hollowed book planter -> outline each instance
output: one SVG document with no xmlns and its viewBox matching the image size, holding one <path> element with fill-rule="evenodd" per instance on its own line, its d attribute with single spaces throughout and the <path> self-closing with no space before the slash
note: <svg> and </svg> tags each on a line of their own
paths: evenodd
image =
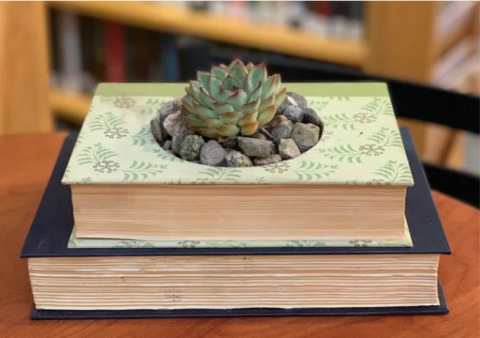
<svg viewBox="0 0 480 338">
<path fill-rule="evenodd" d="M 184 95 L 184 84 L 103 84 L 99 86 L 80 134 L 67 137 L 22 253 L 27 258 L 35 306 L 31 318 L 120 318 L 210 316 L 254 316 L 447 313 L 448 309 L 437 279 L 439 256 L 450 252 L 426 180 L 407 131 L 399 133 L 386 85 L 375 83 L 351 84 L 285 84 L 288 91 L 303 95 L 325 124 L 320 141 L 298 157 L 281 162 L 245 168 L 210 166 L 184 161 L 164 150 L 153 136 L 150 123 L 163 103 Z M 243 124 L 236 120 L 225 129 L 236 131 Z M 258 111 L 270 113 L 268 106 L 260 106 Z M 201 130 L 211 136 L 216 132 Z M 258 119 L 255 112 L 249 118 Z"/>
<path fill-rule="evenodd" d="M 33 319 L 118 318 L 260 316 L 362 315 L 381 314 L 440 314 L 448 311 L 440 286 L 436 289 L 438 255 L 450 252 L 428 185 L 408 134 L 403 130 L 403 138 L 416 184 L 407 190 L 405 215 L 410 227 L 413 247 L 377 246 L 376 242 L 358 241 L 351 247 L 322 245 L 318 242 L 294 241 L 280 247 L 246 247 L 238 243 L 230 246 L 184 246 L 172 247 L 146 241 L 115 241 L 114 246 L 101 241 L 95 246 L 92 238 L 86 247 L 81 242 L 71 246 L 67 244 L 74 225 L 70 188 L 60 183 L 77 136 L 73 134 L 67 137 L 22 252 L 22 257 L 28 258 L 29 272 L 36 306 L 32 313 Z M 228 261 L 230 268 L 221 267 L 213 276 L 215 265 L 206 266 L 207 262 L 219 263 Z M 198 299 L 198 291 L 192 290 L 199 283 L 204 284 L 203 298 Z M 307 292 L 313 286 L 308 297 L 300 295 L 296 291 Z M 138 285 L 134 292 L 124 289 Z M 342 292 L 345 297 L 331 296 Z M 271 278 L 270 284 L 265 284 L 265 278 Z M 275 265 L 282 273 L 274 273 Z M 321 291 L 331 290 L 322 296 Z M 354 278 L 349 280 L 349 274 L 354 274 Z M 351 262 L 357 262 L 354 267 L 350 266 Z M 224 289 L 234 283 L 230 290 Z M 263 269 L 258 269 L 263 260 Z"/>
<path fill-rule="evenodd" d="M 285 84 L 288 90 L 305 96 L 310 107 L 316 110 L 324 123 L 324 131 L 318 144 L 300 156 L 290 160 L 263 166 L 244 168 L 213 167 L 184 161 L 165 152 L 154 139 L 149 124 L 162 103 L 184 95 L 184 84 L 101 84 L 98 88 L 62 181 L 71 186 L 75 220 L 76 238 L 87 238 L 188 241 L 341 241 L 345 243 L 362 240 L 389 241 L 401 246 L 409 246 L 408 228 L 405 224 L 405 198 L 406 188 L 413 185 L 413 180 L 393 112 L 386 85 L 378 83 L 342 84 Z"/>
</svg>

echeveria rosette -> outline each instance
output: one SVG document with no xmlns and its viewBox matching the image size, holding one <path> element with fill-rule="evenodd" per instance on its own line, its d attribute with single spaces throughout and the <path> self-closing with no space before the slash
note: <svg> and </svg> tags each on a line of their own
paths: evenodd
<svg viewBox="0 0 480 338">
<path fill-rule="evenodd" d="M 275 115 L 276 109 L 283 101 L 286 95 L 286 88 L 280 88 L 281 82 L 280 75 L 276 74 L 268 77 L 265 64 L 254 65 L 250 63 L 245 66 L 240 60 L 235 60 L 228 66 L 222 65 L 212 68 L 210 72 L 197 72 L 197 81 L 191 81 L 190 86 L 185 88 L 187 95 L 182 98 L 183 107 L 188 113 L 189 128 L 206 137 L 222 139 L 236 136 L 240 134 L 248 136 L 254 134 L 258 129 L 271 121 Z"/>
</svg>

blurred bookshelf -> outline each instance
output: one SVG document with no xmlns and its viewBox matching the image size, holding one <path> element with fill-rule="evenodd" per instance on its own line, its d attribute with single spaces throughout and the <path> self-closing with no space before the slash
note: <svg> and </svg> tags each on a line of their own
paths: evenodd
<svg viewBox="0 0 480 338">
<path fill-rule="evenodd" d="M 258 2 L 238 1 L 221 2 L 194 1 L 50 1 L 38 3 L 1 5 L 12 11 L 21 5 L 22 14 L 35 8 L 31 15 L 36 19 L 40 14 L 39 3 L 43 8 L 44 19 L 38 20 L 37 31 L 46 30 L 50 93 L 45 103 L 56 118 L 79 126 L 87 114 L 93 90 L 98 82 L 184 82 L 195 77 L 195 69 L 207 69 L 214 63 L 240 55 L 247 60 L 265 61 L 270 68 L 278 64 L 285 82 L 302 80 L 295 68 L 288 68 L 291 63 L 303 63 L 321 67 L 340 68 L 432 85 L 464 93 L 479 94 L 479 61 L 478 2 L 435 1 L 431 2 L 317 1 Z M 427 158 L 445 158 L 444 147 L 453 149 L 451 132 L 436 130 L 435 142 L 428 142 L 432 128 L 408 121 L 417 147 Z M 308 81 L 323 80 L 303 71 Z M 35 56 L 24 55 L 25 62 L 36 62 Z M 34 86 L 25 78 L 26 86 Z"/>
<path fill-rule="evenodd" d="M 174 36 L 174 53 L 179 54 L 178 47 L 184 35 L 199 38 L 198 43 L 213 41 L 208 48 L 215 49 L 220 42 L 234 47 L 273 52 L 291 56 L 368 70 L 368 56 L 375 53 L 370 47 L 366 30 L 376 24 L 366 22 L 377 18 L 367 14 L 367 6 L 376 6 L 368 2 L 257 2 L 235 1 L 228 2 L 144 1 L 107 2 L 103 1 L 52 1 L 45 4 L 60 14 L 67 12 L 71 19 L 80 21 L 73 25 L 66 23 L 61 27 L 57 25 L 58 30 L 72 29 L 80 31 L 69 34 L 61 32 L 57 35 L 67 35 L 64 40 L 81 39 L 82 34 L 103 35 L 103 43 L 99 41 L 100 48 L 111 47 L 111 43 L 104 39 L 112 39 L 124 49 L 119 67 L 138 67 L 129 60 L 128 50 L 136 48 L 127 37 L 129 29 L 138 28 L 144 31 L 159 32 L 157 36 L 150 34 L 148 44 L 158 44 L 160 48 L 168 48 L 161 44 L 162 32 Z M 478 36 L 475 32 L 475 2 L 447 2 L 437 2 L 435 26 L 432 30 L 434 45 L 432 49 L 436 55 L 430 67 L 430 78 L 422 81 L 447 89 L 473 93 L 478 86 Z M 61 87 L 65 83 L 86 80 L 88 84 L 77 84 L 55 91 L 55 97 L 67 95 L 72 108 L 72 120 L 79 121 L 78 107 L 83 107 L 88 96 L 79 92 L 91 92 L 97 82 L 110 80 L 101 75 L 94 77 L 90 74 L 62 74 L 60 69 L 55 75 L 57 79 L 52 81 Z M 181 75 L 171 79 L 162 76 L 161 70 L 157 70 L 157 76 L 142 77 L 120 76 L 120 81 L 134 82 L 143 81 L 186 81 Z M 96 31 L 85 32 L 80 25 L 93 25 L 78 18 L 95 18 Z M 113 23 L 120 24 L 122 33 L 104 34 L 105 27 Z M 68 105 L 56 105 L 51 107 L 64 118 L 69 118 Z M 54 28 L 50 33 L 52 40 L 56 41 L 54 48 L 58 48 L 62 41 L 53 37 L 56 33 Z M 70 42 L 69 54 L 62 56 L 71 59 L 75 51 Z M 103 67 L 111 67 L 111 60 L 102 60 Z M 79 40 L 79 51 L 88 43 Z M 94 51 L 100 54 L 105 58 L 105 51 Z M 74 77 L 58 81 L 58 77 Z M 52 50 L 51 54 L 58 55 L 58 51 Z M 79 105 L 73 105 L 76 97 Z M 124 70 L 125 75 L 132 70 Z M 78 65 L 78 71 L 83 71 Z"/>
<path fill-rule="evenodd" d="M 116 39 L 123 47 L 124 51 L 117 54 L 128 54 L 128 50 L 134 48 L 128 38 L 128 33 L 147 36 L 147 41 L 165 49 L 173 47 L 163 45 L 160 41 L 175 35 L 173 53 L 179 59 L 181 46 L 188 45 L 189 37 L 193 37 L 193 44 L 209 44 L 210 49 L 246 48 L 359 68 L 365 64 L 368 50 L 364 37 L 364 13 L 363 3 L 346 2 L 340 6 L 334 2 L 241 2 L 189 2 L 185 1 L 165 2 L 128 1 L 120 2 L 53 1 L 45 3 L 50 7 L 51 23 L 50 38 L 53 43 L 51 53 L 55 69 L 52 73 L 53 94 L 51 102 L 69 102 L 70 105 L 52 105 L 52 109 L 57 116 L 72 121 L 79 121 L 79 108 L 84 107 L 89 95 L 97 82 L 110 80 L 101 74 L 81 68 L 87 63 L 91 63 L 89 51 L 79 51 L 89 44 L 82 40 L 81 35 L 103 35 L 103 43 L 94 38 L 98 48 L 111 47 L 107 39 Z M 192 76 L 178 76 L 171 78 L 162 73 L 161 65 L 149 65 L 148 76 L 138 77 L 128 75 L 132 70 L 125 70 L 118 80 L 125 82 L 175 82 L 188 80 Z M 110 67 L 113 63 L 107 61 L 103 51 L 97 49 L 97 69 Z M 123 25 L 121 37 L 104 33 L 112 22 Z M 122 55 L 120 67 L 128 68 L 139 66 L 128 62 L 129 55 Z M 143 50 L 151 55 L 158 61 L 163 55 L 159 55 L 158 50 L 149 50 L 143 46 Z M 96 26 L 95 33 L 82 31 L 82 26 Z M 63 54 L 61 49 L 62 39 L 67 47 Z M 84 60 L 80 60 L 75 54 L 83 53 Z M 141 60 L 141 62 L 152 62 L 152 60 Z"/>
</svg>

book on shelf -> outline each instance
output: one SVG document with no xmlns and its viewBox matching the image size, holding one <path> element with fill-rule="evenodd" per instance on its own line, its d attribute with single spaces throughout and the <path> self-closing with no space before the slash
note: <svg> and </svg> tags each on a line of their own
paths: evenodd
<svg viewBox="0 0 480 338">
<path fill-rule="evenodd" d="M 185 76 L 184 70 L 194 65 L 186 64 L 184 60 L 194 60 L 196 55 L 187 56 L 188 51 L 198 47 L 198 43 L 193 43 L 190 47 L 185 44 L 181 46 L 179 40 L 189 40 L 181 35 L 156 33 L 65 11 L 52 9 L 54 28 L 51 32 L 53 67 L 51 78 L 54 86 L 81 93 L 92 93 L 99 82 L 177 82 L 189 80 L 192 76 Z M 331 37 L 332 24 L 331 2 L 269 2 L 265 1 L 255 2 L 240 1 L 232 2 L 185 2 L 167 4 L 183 11 L 194 11 L 213 14 L 227 18 L 236 16 L 238 20 L 271 28 L 282 27 L 324 37 Z M 346 33 L 340 37 L 348 39 L 362 34 L 357 33 L 363 25 L 362 10 L 354 10 L 362 7 L 364 2 L 347 2 L 343 5 L 342 22 L 350 24 L 340 29 Z M 198 57 L 203 64 L 216 43 L 209 42 Z M 153 7 L 168 5 L 163 2 L 148 2 Z M 230 48 L 241 51 L 246 48 L 231 45 Z"/>
<path fill-rule="evenodd" d="M 113 22 L 105 22 L 105 28 L 106 60 L 106 73 L 105 77 L 107 82 L 125 82 L 127 79 L 127 55 L 125 27 L 123 25 Z"/>
<path fill-rule="evenodd" d="M 75 13 L 67 11 L 60 11 L 56 17 L 56 25 L 57 41 L 59 45 L 58 54 L 58 67 L 57 79 L 60 86 L 71 92 L 81 92 L 83 88 L 82 46 L 81 41 L 79 16 Z"/>
<path fill-rule="evenodd" d="M 79 136 L 75 133 L 67 137 L 22 251 L 22 257 L 27 258 L 35 306 L 31 318 L 134 318 L 190 316 L 313 315 L 398 314 L 444 313 L 448 311 L 441 289 L 437 281 L 439 256 L 450 252 L 422 167 L 407 131 L 403 129 L 402 138 L 416 184 L 407 191 L 405 212 L 413 244 L 407 247 L 397 243 L 372 240 L 358 240 L 336 246 L 329 242 L 305 240 L 282 242 L 271 247 L 250 242 L 228 241 L 178 241 L 177 246 L 171 246 L 162 241 L 79 239 L 72 233 L 74 222 L 70 187 L 59 182 L 68 171 L 67 164 Z"/>
<path fill-rule="evenodd" d="M 243 239 L 341 239 L 345 240 L 366 239 L 405 239 L 405 191 L 414 184 L 402 144 L 386 85 L 380 83 L 324 84 L 286 84 L 288 90 L 304 95 L 325 121 L 325 131 L 319 143 L 302 156 L 271 167 L 253 167 L 242 171 L 222 168 L 209 172 L 205 166 L 173 159 L 154 142 L 147 130 L 161 103 L 183 95 L 185 84 L 100 84 L 80 134 L 82 141 L 74 149 L 63 184 L 71 185 L 77 236 L 82 237 L 140 239 L 203 239 L 208 240 Z M 146 146 L 139 147 L 126 136 L 141 134 L 146 132 Z M 182 214 L 186 204 L 190 212 Z M 139 164 L 145 165 L 148 169 L 137 168 Z M 136 161 L 131 163 L 133 152 Z"/>
</svg>

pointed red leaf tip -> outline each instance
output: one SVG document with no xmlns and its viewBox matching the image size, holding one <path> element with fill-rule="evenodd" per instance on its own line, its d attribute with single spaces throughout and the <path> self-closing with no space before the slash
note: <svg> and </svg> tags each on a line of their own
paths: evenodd
<svg viewBox="0 0 480 338">
<path fill-rule="evenodd" d="M 210 76 L 210 73 L 206 71 L 197 71 L 197 79 L 201 78 L 200 77 L 200 75 L 206 75 Z"/>
<path fill-rule="evenodd" d="M 266 65 L 265 63 L 261 63 L 258 65 L 256 66 L 263 69 L 264 76 L 263 77 L 265 80 L 267 77 L 267 70 Z"/>
<path fill-rule="evenodd" d="M 244 70 L 246 73 L 247 71 L 247 69 L 245 65 L 241 60 L 237 59 L 233 62 L 235 62 L 235 65 L 237 65 L 241 67 L 243 71 Z"/>
<path fill-rule="evenodd" d="M 228 99 L 237 97 L 240 93 L 244 92 L 244 90 L 240 88 L 241 89 L 238 89 L 232 92 L 234 93 L 228 97 Z"/>
<path fill-rule="evenodd" d="M 262 126 L 268 123 L 272 120 L 275 115 L 276 111 L 276 107 L 275 105 L 271 105 L 271 106 L 265 109 L 259 114 L 258 121 L 260 126 Z"/>
<path fill-rule="evenodd" d="M 195 87 L 199 88 L 200 86 L 200 82 L 197 80 L 191 80 L 190 83 L 190 87 L 192 91 L 192 93 L 195 93 Z"/>
<path fill-rule="evenodd" d="M 204 87 L 202 87 L 201 89 L 200 87 L 200 91 L 207 96 L 211 98 L 210 94 L 208 93 Z"/>
<path fill-rule="evenodd" d="M 231 64 L 232 68 L 237 64 L 239 64 L 241 66 L 245 67 L 243 62 L 239 59 L 234 59 Z"/>
<path fill-rule="evenodd" d="M 258 110 L 257 109 L 260 103 L 260 99 L 259 98 L 249 103 L 244 104 L 240 109 L 242 112 L 247 113 L 254 110 Z"/>
<path fill-rule="evenodd" d="M 241 130 L 241 133 L 246 136 L 250 136 L 250 135 L 254 134 L 258 127 L 259 122 L 257 121 L 253 123 L 248 125 L 243 126 Z"/>
<path fill-rule="evenodd" d="M 230 75 L 227 75 L 227 76 L 223 82 L 224 82 L 228 79 L 230 79 L 238 83 L 238 82 L 235 78 Z"/>
</svg>

